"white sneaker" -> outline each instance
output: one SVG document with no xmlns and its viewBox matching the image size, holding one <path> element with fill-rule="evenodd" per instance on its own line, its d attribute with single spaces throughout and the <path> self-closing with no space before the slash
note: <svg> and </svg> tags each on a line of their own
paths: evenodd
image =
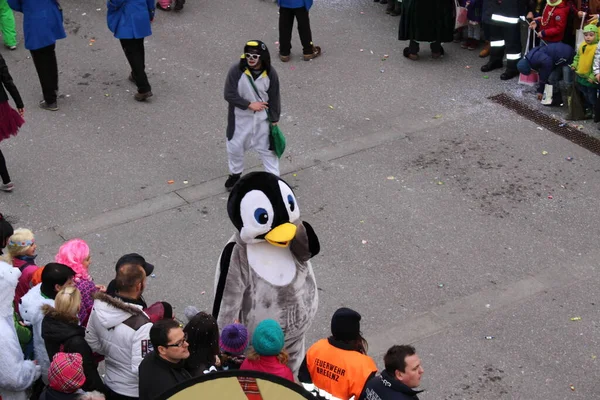
<svg viewBox="0 0 600 400">
<path fill-rule="evenodd" d="M 12 182 L 8 182 L 10 183 L 0 185 L 0 191 L 9 192 L 13 191 L 14 185 Z"/>
</svg>

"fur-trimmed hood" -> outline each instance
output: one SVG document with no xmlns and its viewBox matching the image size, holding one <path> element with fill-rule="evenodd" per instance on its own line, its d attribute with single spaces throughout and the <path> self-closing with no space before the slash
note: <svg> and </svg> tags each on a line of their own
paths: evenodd
<svg viewBox="0 0 600 400">
<path fill-rule="evenodd" d="M 101 292 L 97 292 L 93 295 L 94 301 L 93 312 L 95 312 L 100 323 L 106 329 L 110 329 L 115 327 L 131 317 L 143 315 L 147 317 L 143 311 L 142 306 L 130 303 L 124 301 L 110 296 Z"/>
<path fill-rule="evenodd" d="M 50 305 L 46 304 L 42 306 L 42 311 L 45 316 L 65 323 L 80 324 L 76 316 L 72 315 L 62 312 L 60 312 Z"/>
</svg>

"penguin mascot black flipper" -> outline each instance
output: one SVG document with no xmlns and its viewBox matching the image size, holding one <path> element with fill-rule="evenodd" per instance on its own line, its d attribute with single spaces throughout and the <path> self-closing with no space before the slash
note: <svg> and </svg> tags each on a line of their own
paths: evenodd
<svg viewBox="0 0 600 400">
<path fill-rule="evenodd" d="M 221 327 L 239 320 L 251 333 L 263 319 L 271 318 L 277 320 L 283 328 L 286 338 L 286 348 L 290 356 L 289 366 L 296 374 L 305 355 L 305 334 L 315 316 L 318 306 L 317 286 L 310 259 L 320 251 L 319 240 L 310 224 L 300 220 L 300 211 L 294 194 L 290 186 L 278 176 L 265 172 L 253 172 L 242 177 L 234 187 L 228 199 L 228 213 L 231 221 L 238 230 L 224 248 L 216 269 L 215 282 L 215 299 L 213 307 L 213 315 Z"/>
</svg>

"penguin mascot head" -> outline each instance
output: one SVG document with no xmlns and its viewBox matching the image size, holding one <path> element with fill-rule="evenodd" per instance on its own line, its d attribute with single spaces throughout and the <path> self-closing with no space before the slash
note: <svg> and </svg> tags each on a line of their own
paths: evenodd
<svg viewBox="0 0 600 400">
<path fill-rule="evenodd" d="M 228 199 L 228 212 L 230 219 L 239 232 L 241 240 L 249 245 L 266 241 L 274 246 L 287 247 L 295 236 L 297 227 L 294 223 L 300 219 L 300 211 L 294 194 L 290 186 L 282 178 L 267 172 L 252 172 L 242 177 L 233 188 Z"/>
</svg>

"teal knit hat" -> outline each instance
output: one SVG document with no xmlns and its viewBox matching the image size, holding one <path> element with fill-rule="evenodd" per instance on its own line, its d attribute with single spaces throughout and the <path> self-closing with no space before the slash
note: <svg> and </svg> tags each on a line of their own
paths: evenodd
<svg viewBox="0 0 600 400">
<path fill-rule="evenodd" d="M 277 321 L 270 319 L 261 321 L 256 328 L 252 337 L 252 345 L 254 349 L 259 355 L 268 356 L 276 356 L 284 349 L 284 333 Z"/>
</svg>

